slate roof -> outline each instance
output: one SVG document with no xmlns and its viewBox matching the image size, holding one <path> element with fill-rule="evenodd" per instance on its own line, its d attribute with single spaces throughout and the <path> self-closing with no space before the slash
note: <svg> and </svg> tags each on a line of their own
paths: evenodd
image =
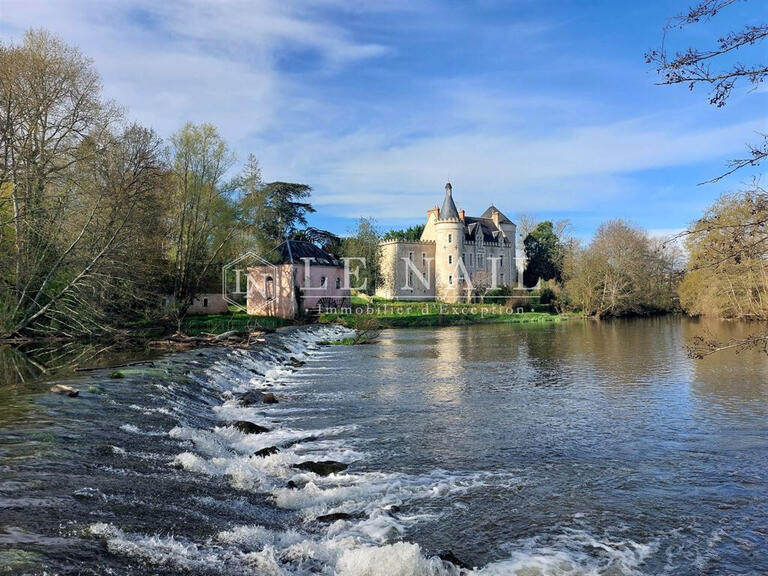
<svg viewBox="0 0 768 576">
<path fill-rule="evenodd" d="M 502 236 L 501 232 L 496 226 L 492 219 L 485 217 L 476 218 L 467 216 L 465 219 L 465 240 L 470 241 L 476 241 L 480 236 L 484 242 L 498 242 Z"/>
<path fill-rule="evenodd" d="M 310 264 L 314 264 L 341 267 L 342 265 L 341 261 L 312 243 L 307 241 L 287 240 L 274 249 L 267 259 L 274 264 L 299 263 L 305 262 L 304 258 L 310 258 Z"/>
<path fill-rule="evenodd" d="M 445 188 L 446 192 L 444 201 L 439 213 L 439 219 L 443 220 L 450 219 L 458 219 L 459 217 L 458 211 L 452 197 L 452 188 L 450 183 L 447 183 Z"/>
<path fill-rule="evenodd" d="M 511 223 L 511 221 L 497 208 L 492 204 L 480 217 L 483 218 L 491 219 L 494 211 L 499 213 L 499 223 Z"/>
</svg>

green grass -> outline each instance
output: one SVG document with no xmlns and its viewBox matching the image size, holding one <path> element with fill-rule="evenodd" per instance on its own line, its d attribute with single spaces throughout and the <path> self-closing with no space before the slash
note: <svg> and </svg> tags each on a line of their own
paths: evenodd
<svg viewBox="0 0 768 576">
<path fill-rule="evenodd" d="M 339 311 L 322 314 L 317 320 L 322 323 L 339 323 L 354 328 L 370 322 L 370 318 L 375 318 L 381 327 L 418 327 L 464 325 L 486 323 L 541 323 L 562 321 L 566 316 L 551 313 L 547 305 L 535 304 L 526 306 L 526 312 L 516 313 L 517 308 L 508 307 L 501 303 L 445 304 L 434 302 L 375 301 L 369 305 L 352 302 L 351 313 Z"/>
<path fill-rule="evenodd" d="M 246 331 L 273 330 L 280 327 L 293 324 L 292 321 L 276 317 L 253 316 L 243 312 L 236 312 L 227 314 L 209 315 L 190 315 L 185 318 L 182 324 L 182 332 L 191 336 L 203 334 L 220 334 L 231 330 Z"/>
</svg>

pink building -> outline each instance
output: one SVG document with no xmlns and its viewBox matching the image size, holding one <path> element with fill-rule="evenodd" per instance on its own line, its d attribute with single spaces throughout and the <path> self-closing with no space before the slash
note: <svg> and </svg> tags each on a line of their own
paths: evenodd
<svg viewBox="0 0 768 576">
<path fill-rule="evenodd" d="M 333 308 L 350 305 L 350 290 L 345 288 L 343 263 L 336 258 L 310 242 L 290 240 L 278 246 L 273 253 L 273 257 L 266 258 L 273 264 L 248 267 L 248 283 L 247 306 L 248 313 L 254 315 L 294 318 L 309 310 L 320 308 Z"/>
</svg>

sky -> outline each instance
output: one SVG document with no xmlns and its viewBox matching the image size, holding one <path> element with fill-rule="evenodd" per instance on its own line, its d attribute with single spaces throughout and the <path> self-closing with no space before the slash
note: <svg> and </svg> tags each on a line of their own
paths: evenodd
<svg viewBox="0 0 768 576">
<path fill-rule="evenodd" d="M 374 217 L 382 230 L 422 223 L 429 208 L 442 202 L 446 180 L 452 183 L 455 202 L 470 215 L 479 215 L 491 202 L 514 221 L 522 213 L 549 220 L 570 219 L 573 234 L 587 240 L 602 221 L 621 217 L 658 235 L 677 232 L 699 216 L 720 194 L 740 189 L 758 170 L 746 169 L 716 184 L 696 185 L 724 172 L 727 160 L 745 156 L 747 142 L 759 141 L 756 132 L 768 132 L 768 89 L 737 88 L 724 109 L 708 105 L 708 89 L 661 85 L 643 53 L 659 46 L 667 19 L 685 10 L 694 0 L 454 0 L 223 0 L 216 2 L 181 0 L 57 0 L 0 0 L 0 39 L 19 42 L 28 27 L 47 28 L 91 57 L 103 80 L 104 94 L 125 106 L 129 118 L 154 128 L 165 139 L 188 121 L 214 123 L 236 153 L 241 167 L 251 152 L 259 159 L 265 179 L 309 183 L 316 212 L 309 223 L 342 234 L 349 233 L 359 217 Z M 768 2 L 749 0 L 732 5 L 713 20 L 667 34 L 667 48 L 711 47 L 723 33 L 768 20 Z M 744 60 L 767 57 L 764 45 L 743 53 Z"/>
</svg>

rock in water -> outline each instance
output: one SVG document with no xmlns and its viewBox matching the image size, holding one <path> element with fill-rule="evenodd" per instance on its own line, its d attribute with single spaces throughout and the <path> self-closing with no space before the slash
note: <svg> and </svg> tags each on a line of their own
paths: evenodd
<svg viewBox="0 0 768 576">
<path fill-rule="evenodd" d="M 338 512 L 319 516 L 316 519 L 316 521 L 326 523 L 331 523 L 335 522 L 339 520 L 348 520 L 353 518 L 353 515 L 343 512 Z"/>
<path fill-rule="evenodd" d="M 238 421 L 231 424 L 238 430 L 245 434 L 257 434 L 267 432 L 269 432 L 269 429 L 251 422 L 245 421 Z"/>
<path fill-rule="evenodd" d="M 312 461 L 305 461 L 293 466 L 296 468 L 305 471 L 312 472 L 321 476 L 326 476 L 346 470 L 348 466 L 340 462 L 334 461 L 320 461 L 316 462 Z"/>
<path fill-rule="evenodd" d="M 239 399 L 241 404 L 245 406 L 249 406 L 260 403 L 269 404 L 274 404 L 279 402 L 272 392 L 263 393 L 262 391 L 252 390 L 241 395 Z"/>
<path fill-rule="evenodd" d="M 458 558 L 451 550 L 449 550 L 438 553 L 438 557 L 445 562 L 452 564 L 462 569 L 471 569 L 471 567 Z"/>
<path fill-rule="evenodd" d="M 276 447 L 267 447 L 257 451 L 252 455 L 255 457 L 261 457 L 261 458 L 278 453 L 279 449 Z"/>
<path fill-rule="evenodd" d="M 50 388 L 50 392 L 53 393 L 70 397 L 79 397 L 79 391 L 69 386 L 57 384 Z"/>
<path fill-rule="evenodd" d="M 239 399 L 242 405 L 247 406 L 260 403 L 262 401 L 263 393 L 259 391 L 255 390 L 251 390 L 241 395 Z"/>
</svg>

